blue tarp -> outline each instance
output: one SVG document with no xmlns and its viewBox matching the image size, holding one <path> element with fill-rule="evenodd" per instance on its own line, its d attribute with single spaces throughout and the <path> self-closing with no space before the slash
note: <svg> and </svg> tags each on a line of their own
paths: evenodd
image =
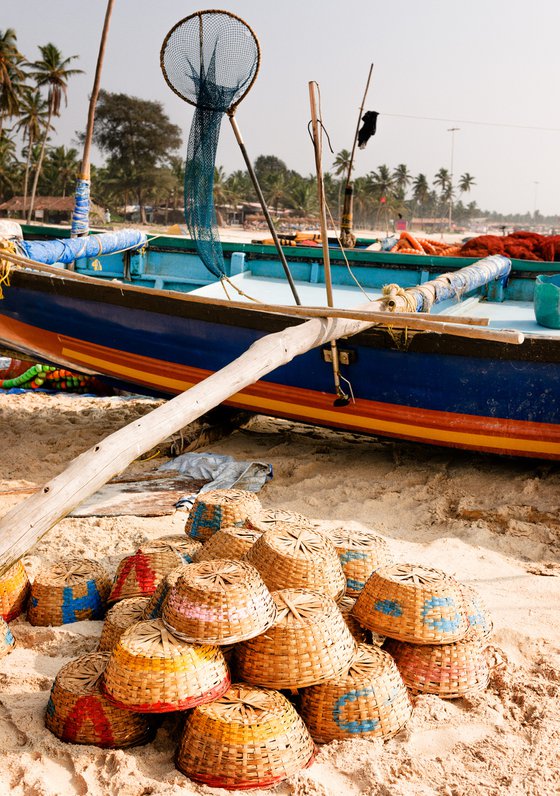
<svg viewBox="0 0 560 796">
<path fill-rule="evenodd" d="M 147 241 L 146 233 L 131 228 L 114 232 L 105 233 L 70 239 L 57 239 L 46 241 L 24 241 L 18 242 L 18 247 L 23 255 L 38 262 L 51 265 L 57 263 L 68 264 L 82 257 L 96 257 L 129 249 L 134 249 L 143 246 Z"/>
</svg>

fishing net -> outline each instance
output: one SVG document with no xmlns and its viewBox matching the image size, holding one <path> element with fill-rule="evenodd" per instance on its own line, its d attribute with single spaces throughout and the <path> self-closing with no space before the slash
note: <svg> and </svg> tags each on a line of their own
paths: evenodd
<svg viewBox="0 0 560 796">
<path fill-rule="evenodd" d="M 215 161 L 222 119 L 225 113 L 232 115 L 238 104 L 250 89 L 257 75 L 260 58 L 259 44 L 253 32 L 240 18 L 226 11 L 203 11 L 190 15 L 175 25 L 167 35 L 162 46 L 160 63 L 165 80 L 175 93 L 196 108 L 190 130 L 185 169 L 184 194 L 186 223 L 191 236 L 196 243 L 198 253 L 207 268 L 218 277 L 225 273 L 223 255 L 218 233 L 213 193 Z"/>
</svg>

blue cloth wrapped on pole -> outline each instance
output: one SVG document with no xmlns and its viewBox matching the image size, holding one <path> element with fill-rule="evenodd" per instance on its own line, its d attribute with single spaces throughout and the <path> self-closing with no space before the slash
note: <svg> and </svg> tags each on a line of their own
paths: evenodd
<svg viewBox="0 0 560 796">
<path fill-rule="evenodd" d="M 38 262 L 51 265 L 57 263 L 67 264 L 83 257 L 97 257 L 127 250 L 140 248 L 147 243 L 146 233 L 133 229 L 125 229 L 114 232 L 104 233 L 71 239 L 57 239 L 46 241 L 22 241 L 18 243 L 18 248 L 23 255 Z"/>
<path fill-rule="evenodd" d="M 78 235 L 86 234 L 89 229 L 90 188 L 90 180 L 81 177 L 77 179 L 75 191 L 75 200 L 74 209 L 72 215 L 71 232 L 73 236 Z"/>
<path fill-rule="evenodd" d="M 501 255 L 494 255 L 485 258 L 469 266 L 462 268 L 456 272 L 448 272 L 422 285 L 406 289 L 406 293 L 414 299 L 416 304 L 416 312 L 428 312 L 433 304 L 453 298 L 461 299 L 465 295 L 477 288 L 496 280 L 502 280 L 505 285 L 511 270 L 511 260 Z"/>
</svg>

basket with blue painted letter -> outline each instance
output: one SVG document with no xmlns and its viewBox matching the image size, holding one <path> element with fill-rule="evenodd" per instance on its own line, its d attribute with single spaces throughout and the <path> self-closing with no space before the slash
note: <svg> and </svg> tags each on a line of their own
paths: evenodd
<svg viewBox="0 0 560 796">
<path fill-rule="evenodd" d="M 390 738 L 402 729 L 412 714 L 412 705 L 405 685 L 394 661 L 388 653 L 372 645 L 360 644 L 355 658 L 348 669 L 337 676 L 317 685 L 302 689 L 300 712 L 314 740 L 322 743 L 359 736 L 367 737 Z"/>
<path fill-rule="evenodd" d="M 217 531 L 225 527 L 238 526 L 242 527 L 246 525 L 247 518 L 260 510 L 261 506 L 259 499 L 253 492 L 233 489 L 226 490 L 216 490 L 204 492 L 197 497 L 190 512 L 185 528 L 186 535 L 198 541 L 205 542 Z"/>
<path fill-rule="evenodd" d="M 56 626 L 88 619 L 99 619 L 103 617 L 111 584 L 110 576 L 98 562 L 89 559 L 69 558 L 43 566 L 37 574 L 32 586 L 27 615 L 28 620 L 32 625 L 45 626 L 51 625 Z"/>
<path fill-rule="evenodd" d="M 372 532 L 364 530 L 356 530 L 344 528 L 336 528 L 323 531 L 332 542 L 339 556 L 343 571 L 346 577 L 346 594 L 357 596 L 363 589 L 367 580 L 376 569 L 394 563 L 394 559 L 384 538 Z"/>
<path fill-rule="evenodd" d="M 442 571 L 418 564 L 398 564 L 381 568 L 372 574 L 356 601 L 351 613 L 362 626 L 382 635 L 417 644 L 447 644 L 465 637 L 469 627 L 466 604 L 461 585 L 452 577 Z"/>
</svg>

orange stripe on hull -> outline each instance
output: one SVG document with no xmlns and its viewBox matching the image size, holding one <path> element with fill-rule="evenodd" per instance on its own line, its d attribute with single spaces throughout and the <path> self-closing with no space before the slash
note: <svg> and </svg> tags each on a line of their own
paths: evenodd
<svg viewBox="0 0 560 796">
<path fill-rule="evenodd" d="M 333 408 L 333 395 L 302 388 L 287 386 L 261 380 L 231 397 L 227 403 L 245 409 L 306 422 L 415 441 L 489 452 L 560 459 L 560 425 L 453 413 L 358 399 L 347 407 Z M 17 342 L 28 350 L 39 352 L 47 359 L 69 367 L 98 373 L 151 388 L 177 394 L 208 377 L 212 371 L 162 361 L 44 331 L 0 316 L 0 337 Z"/>
</svg>

